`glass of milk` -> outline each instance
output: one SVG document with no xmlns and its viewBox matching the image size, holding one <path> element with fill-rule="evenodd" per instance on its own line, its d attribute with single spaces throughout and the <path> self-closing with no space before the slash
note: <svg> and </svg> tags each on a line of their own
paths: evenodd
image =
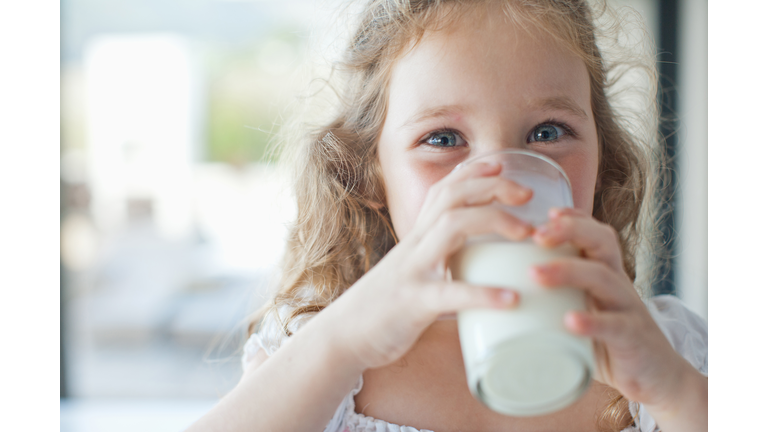
<svg viewBox="0 0 768 432">
<path fill-rule="evenodd" d="M 494 411 L 513 416 L 536 416 L 558 411 L 576 401 L 588 388 L 594 369 L 594 358 L 590 338 L 574 336 L 565 329 L 563 321 L 565 313 L 570 310 L 585 310 L 585 294 L 576 288 L 542 288 L 529 277 L 530 267 L 562 257 L 577 256 L 577 251 L 569 245 L 552 248 L 541 248 L 530 240 L 514 242 L 497 235 L 469 237 L 463 249 L 452 258 L 450 265 L 452 278 L 476 284 L 513 288 L 520 293 L 520 305 L 510 310 L 486 309 L 470 309 L 458 313 L 458 328 L 469 387 L 474 396 Z M 530 151 L 508 149 L 482 155 L 466 161 L 457 168 L 479 161 L 499 161 L 503 167 L 501 175 L 533 190 L 533 198 L 524 206 L 505 206 L 493 202 L 518 218 L 536 226 L 547 222 L 550 207 L 573 207 L 570 182 L 563 170 L 551 159 Z"/>
</svg>

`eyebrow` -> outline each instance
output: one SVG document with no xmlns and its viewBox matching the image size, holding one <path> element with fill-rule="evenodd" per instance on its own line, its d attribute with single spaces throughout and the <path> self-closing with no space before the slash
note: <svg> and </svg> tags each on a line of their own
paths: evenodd
<svg viewBox="0 0 768 432">
<path fill-rule="evenodd" d="M 584 119 L 588 118 L 587 114 L 572 98 L 565 96 L 550 97 L 537 99 L 528 102 L 528 107 L 535 109 L 542 109 L 550 111 L 560 110 L 569 112 L 578 117 Z M 418 112 L 412 116 L 403 123 L 402 127 L 411 127 L 416 124 L 430 119 L 446 117 L 460 113 L 465 112 L 467 108 L 463 105 L 457 104 L 447 105 L 431 108 Z"/>
<path fill-rule="evenodd" d="M 583 119 L 588 119 L 587 113 L 571 98 L 566 96 L 558 96 L 554 97 L 536 99 L 528 103 L 529 107 L 547 110 L 559 110 L 566 111 Z"/>
<path fill-rule="evenodd" d="M 430 119 L 447 117 L 466 111 L 466 106 L 455 104 L 453 105 L 447 105 L 431 108 L 418 112 L 412 116 L 403 123 L 402 127 L 410 127 L 416 124 Z"/>
</svg>

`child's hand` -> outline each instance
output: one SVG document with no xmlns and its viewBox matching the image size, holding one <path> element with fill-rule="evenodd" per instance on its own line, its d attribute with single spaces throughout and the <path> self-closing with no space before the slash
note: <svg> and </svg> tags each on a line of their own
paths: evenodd
<svg viewBox="0 0 768 432">
<path fill-rule="evenodd" d="M 614 229 L 575 209 L 553 209 L 550 213 L 550 221 L 536 229 L 533 238 L 538 245 L 550 247 L 569 242 L 581 251 L 581 258 L 561 259 L 532 269 L 533 276 L 541 284 L 548 287 L 569 286 L 586 290 L 589 299 L 587 312 L 571 312 L 565 316 L 565 325 L 573 333 L 593 338 L 596 358 L 596 379 L 619 390 L 626 398 L 643 404 L 660 423 L 690 406 L 693 394 L 701 393 L 701 382 L 706 387 L 706 379 L 675 351 L 653 319 L 624 271 L 618 237 Z M 706 405 L 703 414 L 706 420 Z"/>
<path fill-rule="evenodd" d="M 511 307 L 519 298 L 512 290 L 490 287 L 480 287 L 457 281 L 447 282 L 446 267 L 449 257 L 460 249 L 468 235 L 496 233 L 512 240 L 520 240 L 529 236 L 533 228 L 499 208 L 487 205 L 494 201 L 509 205 L 522 205 L 532 197 L 532 191 L 498 175 L 502 169 L 499 164 L 476 163 L 450 173 L 431 187 L 412 229 L 383 259 L 328 308 L 327 312 L 334 310 L 336 315 L 334 333 L 338 336 L 339 348 L 358 359 L 362 369 L 384 366 L 398 359 L 408 351 L 426 328 L 441 314 L 467 308 L 488 307 L 492 308 Z"/>
</svg>

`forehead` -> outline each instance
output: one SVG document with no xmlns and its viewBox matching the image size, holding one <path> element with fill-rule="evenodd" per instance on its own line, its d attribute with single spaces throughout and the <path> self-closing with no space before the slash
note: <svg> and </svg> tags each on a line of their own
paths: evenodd
<svg viewBox="0 0 768 432">
<path fill-rule="evenodd" d="M 390 83 L 390 114 L 397 116 L 408 111 L 428 110 L 431 106 L 452 105 L 472 106 L 479 109 L 484 106 L 524 109 L 543 99 L 569 99 L 586 111 L 590 111 L 590 89 L 588 72 L 583 61 L 546 32 L 533 26 L 521 29 L 498 10 L 484 13 L 473 13 L 452 21 L 438 31 L 427 32 L 415 46 L 409 49 L 393 67 Z"/>
</svg>

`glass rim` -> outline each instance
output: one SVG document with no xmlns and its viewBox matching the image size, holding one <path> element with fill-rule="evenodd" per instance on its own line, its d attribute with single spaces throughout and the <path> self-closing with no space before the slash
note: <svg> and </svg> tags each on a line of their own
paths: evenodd
<svg viewBox="0 0 768 432">
<path fill-rule="evenodd" d="M 506 148 L 504 149 L 496 150 L 484 153 L 474 156 L 469 159 L 458 164 L 455 169 L 459 169 L 481 158 L 503 154 L 519 154 L 533 157 L 545 161 L 556 169 L 564 178 L 568 187 L 569 192 L 572 194 L 572 186 L 569 178 L 561 166 L 552 159 L 544 155 L 528 150 L 512 148 Z"/>
</svg>

